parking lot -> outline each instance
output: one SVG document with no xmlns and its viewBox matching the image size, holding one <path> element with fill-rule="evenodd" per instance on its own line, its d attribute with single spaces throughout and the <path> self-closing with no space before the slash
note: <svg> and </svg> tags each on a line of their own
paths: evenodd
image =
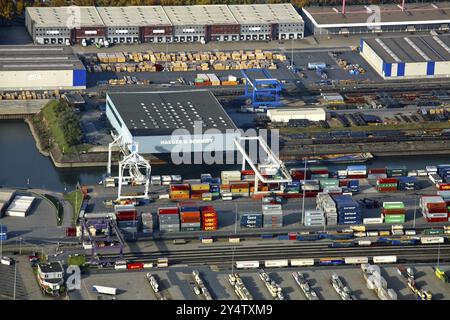
<svg viewBox="0 0 450 320">
<path fill-rule="evenodd" d="M 145 277 L 146 272 L 150 272 L 156 276 L 161 289 L 161 295 L 167 299 L 184 300 L 204 300 L 203 296 L 194 294 L 191 272 L 193 268 L 182 267 L 166 270 L 152 270 L 135 272 L 128 271 L 87 275 L 83 277 L 81 290 L 70 292 L 71 299 L 78 299 L 97 300 L 100 295 L 92 292 L 92 285 L 100 285 L 118 288 L 116 299 L 121 300 L 135 299 L 154 300 L 156 297 Z M 267 274 L 280 285 L 287 300 L 307 300 L 292 276 L 292 272 L 301 271 L 310 285 L 316 292 L 321 300 L 340 300 L 339 296 L 331 285 L 331 275 L 335 272 L 352 291 L 357 300 L 379 300 L 374 290 L 368 289 L 359 266 L 347 266 L 343 267 L 312 267 L 279 269 L 266 269 Z M 234 300 L 238 299 L 228 280 L 229 271 L 214 271 L 210 268 L 204 267 L 199 267 L 200 276 L 214 299 L 221 300 Z M 417 286 L 431 291 L 434 300 L 450 299 L 450 285 L 442 282 L 433 274 L 432 266 L 425 265 L 412 266 L 415 272 Z M 386 279 L 388 288 L 392 288 L 397 294 L 399 300 L 416 300 L 415 296 L 407 286 L 405 280 L 397 273 L 397 266 L 392 265 L 386 266 L 380 266 L 382 276 Z M 255 300 L 274 300 L 258 275 L 258 270 L 237 270 L 243 282 Z M 440 266 L 446 272 L 450 271 L 450 266 Z"/>
</svg>

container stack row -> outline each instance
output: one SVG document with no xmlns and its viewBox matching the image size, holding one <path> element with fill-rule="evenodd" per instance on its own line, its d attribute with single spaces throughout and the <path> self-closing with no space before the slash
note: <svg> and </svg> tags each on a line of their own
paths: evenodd
<svg viewBox="0 0 450 320">
<path fill-rule="evenodd" d="M 201 229 L 201 215 L 200 208 L 195 206 L 180 206 L 179 210 L 180 214 L 180 220 L 181 224 L 180 227 L 180 231 L 200 231 Z"/>
<path fill-rule="evenodd" d="M 376 180 L 380 178 L 382 179 L 387 178 L 386 169 L 387 168 L 371 168 L 373 169 L 369 169 L 368 172 L 367 178 L 370 180 Z"/>
<path fill-rule="evenodd" d="M 153 218 L 151 213 L 143 213 L 141 214 L 142 228 L 142 232 L 145 234 L 151 234 L 153 231 Z"/>
<path fill-rule="evenodd" d="M 318 226 L 324 226 L 325 224 L 325 216 L 323 211 L 319 210 L 305 210 L 305 216 L 304 225 L 313 227 Z"/>
<path fill-rule="evenodd" d="M 203 231 L 213 231 L 218 229 L 218 216 L 216 211 L 214 207 L 210 206 L 202 206 L 204 207 L 200 207 L 201 214 L 202 228 Z"/>
<path fill-rule="evenodd" d="M 397 191 L 398 187 L 398 179 L 396 178 L 379 178 L 376 183 L 376 187 L 379 192 L 392 192 Z"/>
<path fill-rule="evenodd" d="M 116 216 L 117 225 L 124 235 L 132 235 L 137 233 L 138 225 L 138 214 L 136 210 L 134 205 L 115 205 L 114 209 Z"/>
<path fill-rule="evenodd" d="M 362 214 L 361 209 L 358 203 L 354 200 L 353 200 L 351 196 L 345 195 L 336 195 L 332 197 L 336 205 L 338 217 L 338 224 L 362 224 Z"/>
<path fill-rule="evenodd" d="M 159 229 L 160 231 L 171 232 L 179 232 L 180 230 L 180 220 L 179 209 L 176 207 L 168 207 L 166 208 L 159 208 L 158 211 Z"/>
<path fill-rule="evenodd" d="M 405 206 L 403 202 L 383 202 L 382 214 L 385 223 L 401 224 L 405 223 L 406 211 Z"/>
<path fill-rule="evenodd" d="M 264 204 L 266 205 L 262 205 L 263 225 L 264 228 L 275 228 L 282 227 L 283 225 L 283 218 L 282 209 L 281 205 L 278 204 L 274 205 L 268 205 Z"/>
<path fill-rule="evenodd" d="M 427 222 L 448 222 L 448 211 L 447 204 L 441 196 L 422 196 L 419 203 L 422 213 L 423 217 L 425 218 Z"/>
<path fill-rule="evenodd" d="M 409 191 L 418 189 L 418 185 L 417 178 L 413 177 L 398 177 L 398 190 L 403 191 Z"/>
<path fill-rule="evenodd" d="M 241 215 L 240 220 L 240 226 L 243 228 L 262 228 L 263 226 L 263 217 L 262 213 L 246 213 Z"/>
<path fill-rule="evenodd" d="M 332 198 L 330 194 L 324 193 L 319 193 L 316 198 L 316 205 L 317 209 L 323 212 L 326 220 L 326 224 L 329 225 L 337 225 L 338 221 L 337 210 L 336 205 Z"/>
</svg>

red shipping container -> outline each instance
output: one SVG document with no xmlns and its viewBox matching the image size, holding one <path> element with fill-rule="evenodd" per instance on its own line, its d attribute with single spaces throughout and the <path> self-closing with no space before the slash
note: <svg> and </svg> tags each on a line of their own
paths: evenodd
<svg viewBox="0 0 450 320">
<path fill-rule="evenodd" d="M 305 191 L 305 197 L 316 197 L 319 191 Z"/>
<path fill-rule="evenodd" d="M 255 175 L 255 172 L 252 170 L 242 170 L 241 173 L 241 175 Z"/>
<path fill-rule="evenodd" d="M 371 174 L 385 174 L 386 172 L 386 168 L 371 168 L 373 169 L 368 169 L 368 173 Z"/>
<path fill-rule="evenodd" d="M 383 188 L 378 188 L 377 190 L 380 192 L 393 192 L 397 191 L 397 188 L 393 187 L 387 187 Z"/>
<path fill-rule="evenodd" d="M 130 270 L 137 270 L 142 269 L 144 268 L 144 264 L 142 263 L 134 262 L 136 263 L 128 263 L 127 265 L 127 269 Z"/>
<path fill-rule="evenodd" d="M 170 190 L 173 191 L 185 191 L 190 190 L 190 188 L 189 184 L 174 184 L 170 185 Z"/>
<path fill-rule="evenodd" d="M 116 214 L 117 220 L 121 221 L 136 220 L 137 220 L 137 211 L 121 211 Z"/>
<path fill-rule="evenodd" d="M 310 173 L 313 174 L 329 174 L 329 170 L 311 170 Z"/>
<path fill-rule="evenodd" d="M 440 183 L 438 186 L 439 190 L 443 190 L 442 191 L 446 190 L 450 190 L 450 183 Z"/>
<path fill-rule="evenodd" d="M 362 179 L 366 178 L 366 175 L 348 175 L 347 177 L 350 179 Z"/>
<path fill-rule="evenodd" d="M 398 179 L 394 178 L 379 178 L 378 180 L 377 178 L 377 183 L 382 184 L 387 184 L 398 183 Z"/>
<path fill-rule="evenodd" d="M 75 237 L 76 235 L 76 228 L 74 227 L 67 227 L 66 230 L 66 236 L 69 237 Z"/>
<path fill-rule="evenodd" d="M 440 202 L 438 203 L 427 203 L 426 206 L 429 210 L 447 209 L 447 206 L 445 202 Z"/>
<path fill-rule="evenodd" d="M 448 218 L 426 218 L 425 220 L 430 223 L 445 222 L 449 221 L 448 220 Z"/>
<path fill-rule="evenodd" d="M 404 209 L 384 209 L 383 207 L 382 212 L 382 213 L 386 215 L 393 214 L 393 215 L 404 214 L 406 213 L 406 210 Z"/>
<path fill-rule="evenodd" d="M 347 187 L 348 185 L 348 181 L 350 180 L 343 179 L 341 180 L 339 180 L 339 187 Z"/>
</svg>

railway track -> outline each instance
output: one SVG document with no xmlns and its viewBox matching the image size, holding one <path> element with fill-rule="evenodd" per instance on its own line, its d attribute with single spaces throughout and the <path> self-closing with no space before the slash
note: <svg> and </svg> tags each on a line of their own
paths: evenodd
<svg viewBox="0 0 450 320">
<path fill-rule="evenodd" d="M 152 262 L 161 257 L 168 258 L 171 265 L 182 264 L 230 264 L 231 261 L 248 260 L 284 259 L 303 258 L 347 257 L 360 256 L 396 255 L 399 260 L 404 260 L 410 262 L 432 262 L 437 260 L 438 250 L 438 245 L 391 246 L 369 247 L 329 248 L 329 243 L 313 244 L 281 245 L 246 247 L 232 246 L 228 247 L 164 251 L 152 252 L 130 253 L 124 254 L 123 258 L 129 261 L 142 262 Z M 440 245 L 440 262 L 450 261 L 450 244 Z M 101 259 L 112 259 L 117 256 L 112 255 L 102 255 Z"/>
</svg>

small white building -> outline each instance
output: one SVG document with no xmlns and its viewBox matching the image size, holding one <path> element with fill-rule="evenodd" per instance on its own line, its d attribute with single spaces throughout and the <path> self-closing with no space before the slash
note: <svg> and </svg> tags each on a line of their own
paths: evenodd
<svg viewBox="0 0 450 320">
<path fill-rule="evenodd" d="M 49 263 L 38 263 L 38 271 L 37 276 L 40 286 L 45 290 L 50 293 L 52 293 L 60 290 L 61 285 L 64 283 L 64 270 L 60 262 L 53 262 Z"/>
<path fill-rule="evenodd" d="M 322 108 L 278 108 L 276 109 L 271 109 L 267 110 L 267 115 L 272 122 L 281 122 L 286 123 L 290 120 L 297 120 L 304 119 L 312 121 L 317 121 L 326 120 L 326 111 Z"/>
<path fill-rule="evenodd" d="M 25 217 L 27 214 L 35 198 L 31 196 L 16 196 L 11 203 L 8 208 L 6 212 L 7 217 L 8 216 L 21 217 Z"/>
</svg>

